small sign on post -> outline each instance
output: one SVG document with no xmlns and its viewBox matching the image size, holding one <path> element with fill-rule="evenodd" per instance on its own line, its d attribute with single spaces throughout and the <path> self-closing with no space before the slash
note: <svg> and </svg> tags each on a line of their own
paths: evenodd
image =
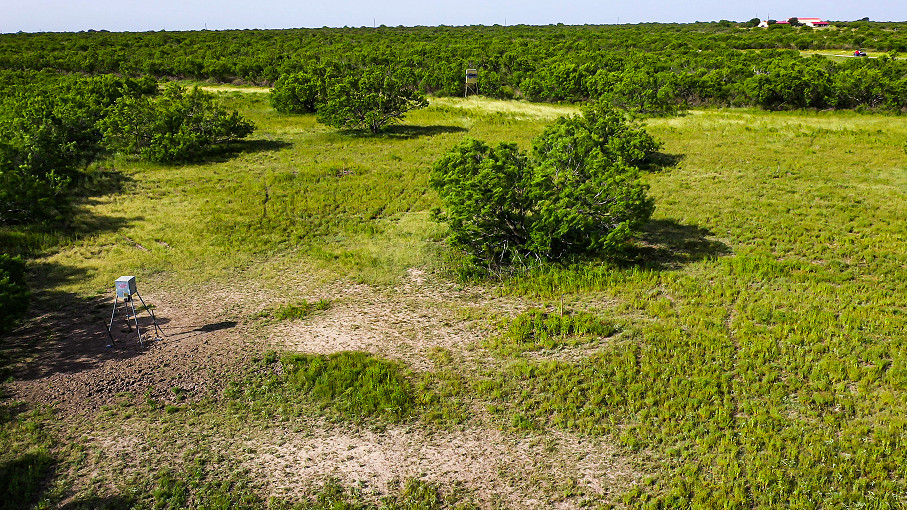
<svg viewBox="0 0 907 510">
<path fill-rule="evenodd" d="M 466 74 L 465 89 L 464 98 L 468 96 L 471 89 L 475 95 L 478 95 L 478 69 L 467 69 Z"/>
</svg>

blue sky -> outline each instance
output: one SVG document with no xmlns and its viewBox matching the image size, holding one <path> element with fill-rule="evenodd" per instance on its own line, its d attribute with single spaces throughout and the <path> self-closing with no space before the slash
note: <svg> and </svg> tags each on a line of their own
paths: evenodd
<svg viewBox="0 0 907 510">
<path fill-rule="evenodd" d="M 412 0 L 387 0 L 383 2 L 360 0 L 223 0 L 218 2 L 197 0 L 94 0 L 0 0 L 0 32 L 77 31 L 90 29 L 120 31 L 317 27 L 326 26 L 416 25 L 523 24 L 601 24 L 655 22 L 688 22 L 727 19 L 741 21 L 755 17 L 785 19 L 793 16 L 822 18 L 832 20 L 851 20 L 867 17 L 876 21 L 907 21 L 907 0 L 853 1 L 770 1 L 710 0 L 705 1 L 643 0 L 618 1 L 566 0 L 560 2 L 532 0 L 462 0 L 435 2 Z"/>
</svg>

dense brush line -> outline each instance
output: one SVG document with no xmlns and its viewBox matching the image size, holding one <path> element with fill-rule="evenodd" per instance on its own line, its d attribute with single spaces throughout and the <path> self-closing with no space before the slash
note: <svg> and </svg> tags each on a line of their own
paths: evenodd
<svg viewBox="0 0 907 510">
<path fill-rule="evenodd" d="M 281 76 L 317 68 L 368 68 L 379 64 L 411 70 L 413 84 L 428 93 L 445 96 L 462 95 L 465 68 L 479 68 L 481 94 L 501 98 L 521 97 L 534 101 L 579 101 L 607 97 L 617 106 L 646 111 L 662 112 L 699 104 L 796 108 L 870 108 L 901 109 L 907 106 L 907 61 L 894 58 L 832 60 L 821 57 L 803 59 L 797 50 L 864 49 L 895 53 L 907 51 L 904 23 L 839 23 L 829 29 L 789 28 L 766 30 L 723 23 L 682 25 L 501 27 L 444 27 L 214 31 L 192 32 L 16 34 L 0 35 L 0 70 L 52 69 L 69 72 L 147 75 L 231 82 L 275 83 Z"/>
</svg>

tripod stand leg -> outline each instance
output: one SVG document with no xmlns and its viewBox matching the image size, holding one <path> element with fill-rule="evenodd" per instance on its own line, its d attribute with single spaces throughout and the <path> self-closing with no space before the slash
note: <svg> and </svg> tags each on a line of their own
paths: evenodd
<svg viewBox="0 0 907 510">
<path fill-rule="evenodd" d="M 113 347 L 115 341 L 112 335 L 111 329 L 113 324 L 116 311 L 118 304 L 118 297 L 115 297 L 115 301 L 113 307 L 110 320 L 108 323 L 105 323 L 106 330 L 107 330 L 110 342 L 106 347 Z"/>
<path fill-rule="evenodd" d="M 134 303 L 134 299 L 130 297 L 128 300 L 129 307 L 131 308 L 132 313 L 132 317 L 135 323 L 137 333 L 141 346 L 144 347 L 143 339 L 137 318 L 137 313 L 135 309 Z M 128 319 L 127 322 L 128 324 Z"/>
<path fill-rule="evenodd" d="M 153 309 L 150 309 L 143 299 L 141 295 L 137 292 L 136 294 L 139 298 L 142 304 L 146 311 L 148 311 L 153 320 L 155 331 L 163 337 L 166 338 L 166 336 L 161 329 L 158 324 Z"/>
</svg>

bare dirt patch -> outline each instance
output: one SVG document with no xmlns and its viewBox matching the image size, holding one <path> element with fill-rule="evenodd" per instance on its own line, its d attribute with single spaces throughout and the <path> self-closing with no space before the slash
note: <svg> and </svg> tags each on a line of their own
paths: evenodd
<svg viewBox="0 0 907 510">
<path fill-rule="evenodd" d="M 218 395 L 226 375 L 232 373 L 259 352 L 248 323 L 244 319 L 232 290 L 215 289 L 203 299 L 192 300 L 181 294 L 165 291 L 143 294 L 146 303 L 155 307 L 155 314 L 165 336 L 158 342 L 150 316 L 145 311 L 138 314 L 144 340 L 142 347 L 135 331 L 130 332 L 125 325 L 125 310 L 118 309 L 112 330 L 115 342 L 110 348 L 105 323 L 109 320 L 113 302 L 112 296 L 86 302 L 76 301 L 59 309 L 46 311 L 33 320 L 14 337 L 6 341 L 5 346 L 22 354 L 24 360 L 13 369 L 14 380 L 6 385 L 6 394 L 15 399 L 51 405 L 63 416 L 92 414 L 106 405 L 122 400 L 124 395 L 166 403 L 181 400 L 193 400 Z M 245 293 L 254 302 L 254 291 Z"/>
<path fill-rule="evenodd" d="M 624 458 L 610 445 L 601 441 L 581 438 L 560 432 L 541 435 L 510 434 L 487 428 L 473 428 L 455 431 L 433 431 L 415 427 L 397 426 L 380 431 L 352 428 L 316 428 L 306 433 L 279 428 L 246 443 L 247 457 L 243 465 L 265 483 L 273 496 L 296 499 L 325 477 L 337 477 L 344 485 L 358 487 L 366 497 L 377 499 L 395 482 L 412 478 L 419 478 L 442 486 L 462 488 L 484 507 L 531 508 L 578 508 L 583 501 L 609 501 L 642 478 L 639 469 Z"/>
<path fill-rule="evenodd" d="M 492 317 L 517 314 L 534 304 L 443 281 L 419 268 L 412 268 L 396 287 L 381 288 L 341 281 L 313 284 L 281 280 L 293 295 L 277 293 L 256 282 L 208 284 L 204 296 L 187 295 L 179 288 L 155 289 L 142 296 L 154 309 L 167 338 L 141 347 L 134 332 L 124 332 L 122 314 L 115 323 L 116 346 L 108 349 L 104 324 L 109 318 L 112 294 L 43 313 L 13 337 L 13 349 L 32 350 L 14 370 L 14 380 L 4 386 L 9 398 L 53 405 L 67 422 L 88 418 L 77 442 L 94 453 L 93 460 L 73 471 L 73 495 L 91 488 L 116 494 L 118 476 L 131 473 L 148 475 L 167 465 L 179 469 L 181 455 L 194 451 L 220 452 L 236 464 L 270 495 L 296 500 L 331 476 L 375 501 L 409 478 L 418 478 L 451 490 L 463 490 L 485 508 L 578 508 L 586 502 L 612 502 L 641 478 L 641 468 L 604 439 L 585 438 L 561 432 L 510 434 L 490 426 L 479 408 L 470 426 L 459 430 L 435 429 L 417 424 L 387 426 L 381 430 L 302 419 L 301 423 L 215 425 L 216 419 L 200 429 L 170 430 L 180 419 L 143 423 L 130 434 L 96 433 L 94 422 L 106 406 L 180 404 L 220 396 L 225 384 L 267 349 L 327 354 L 345 350 L 364 351 L 397 360 L 416 370 L 433 369 L 432 350 L 445 348 L 473 369 L 480 363 L 502 362 L 477 345 L 490 333 Z M 256 318 L 263 310 L 298 299 L 330 299 L 332 307 L 301 320 L 279 321 Z M 142 313 L 142 330 L 152 333 L 150 318 Z M 104 488 L 86 485 L 86 480 L 106 480 Z M 581 349 L 569 351 L 573 357 L 590 354 Z"/>
<path fill-rule="evenodd" d="M 332 306 L 329 310 L 301 321 L 292 321 L 274 325 L 268 336 L 268 347 L 278 350 L 320 354 L 328 354 L 346 350 L 363 351 L 403 362 L 415 370 L 429 370 L 434 367 L 429 354 L 433 349 L 441 348 L 465 354 L 468 359 L 474 357 L 470 352 L 476 343 L 487 336 L 489 326 L 487 318 L 489 314 L 510 314 L 526 305 L 509 298 L 489 298 L 477 290 L 439 281 L 418 268 L 411 268 L 406 279 L 399 286 L 382 291 L 365 285 L 344 285 L 331 290 Z"/>
</svg>

